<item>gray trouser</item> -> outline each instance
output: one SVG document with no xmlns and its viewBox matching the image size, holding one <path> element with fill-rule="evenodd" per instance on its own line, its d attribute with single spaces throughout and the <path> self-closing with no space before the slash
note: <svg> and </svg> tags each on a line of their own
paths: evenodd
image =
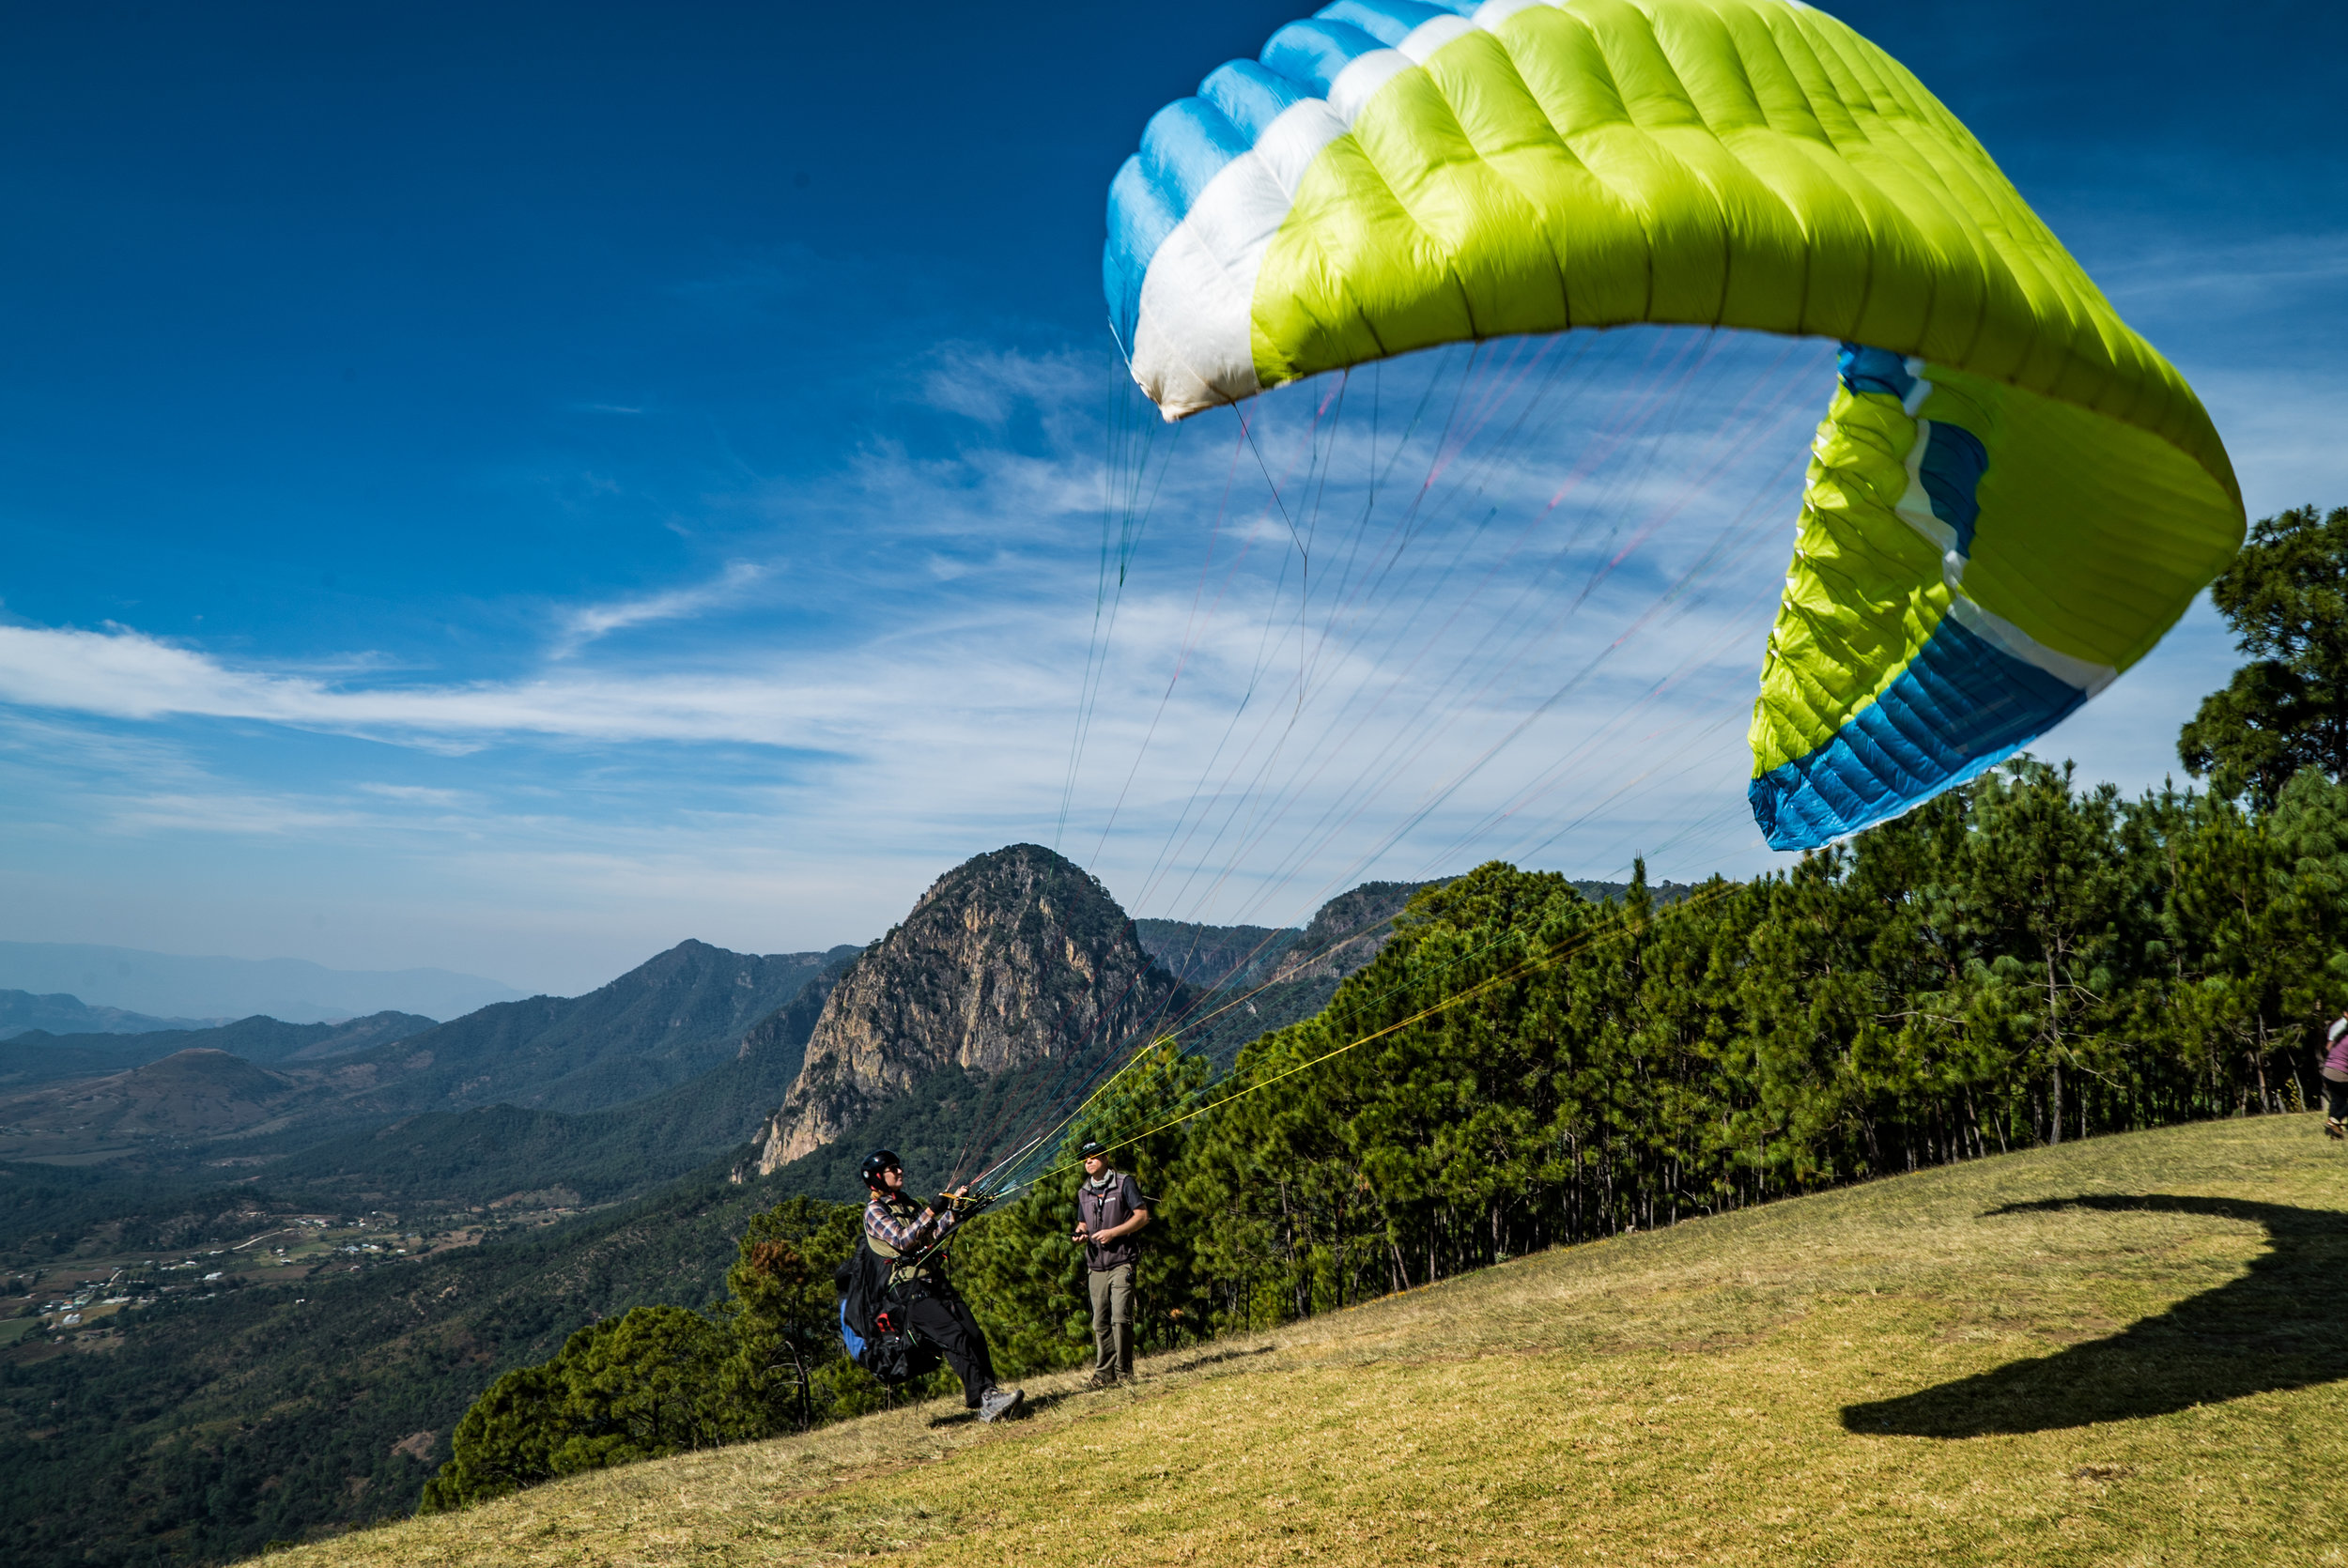
<svg viewBox="0 0 2348 1568">
<path fill-rule="evenodd" d="M 1134 1369 L 1133 1325 L 1135 1265 L 1128 1264 L 1089 1272 L 1092 1320 L 1096 1341 L 1096 1372 L 1130 1376 Z"/>
</svg>

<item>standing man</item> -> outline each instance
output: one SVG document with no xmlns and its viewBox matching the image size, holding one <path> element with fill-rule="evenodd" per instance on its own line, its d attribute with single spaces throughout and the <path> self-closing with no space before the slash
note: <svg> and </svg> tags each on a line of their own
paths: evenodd
<svg viewBox="0 0 2348 1568">
<path fill-rule="evenodd" d="M 946 1276 L 943 1244 L 964 1218 L 960 1207 L 950 1205 L 946 1213 L 919 1207 L 904 1191 L 904 1172 L 895 1153 L 880 1149 L 868 1157 L 860 1169 L 871 1194 L 864 1216 L 866 1245 L 889 1263 L 888 1292 L 910 1330 L 937 1349 L 963 1382 L 966 1406 L 990 1423 L 1017 1411 L 1025 1401 L 1022 1390 L 1002 1388 L 996 1380 L 985 1337 Z M 966 1186 L 951 1195 L 958 1200 L 967 1195 Z"/>
<path fill-rule="evenodd" d="M 2321 1071 L 2325 1088 L 2326 1108 L 2325 1135 L 2337 1141 L 2348 1135 L 2348 1012 L 2331 1022 L 2328 1030 L 2327 1050 Z"/>
<path fill-rule="evenodd" d="M 1097 1365 L 1089 1386 L 1104 1388 L 1134 1376 L 1133 1323 L 1135 1283 L 1141 1250 L 1135 1234 L 1151 1219 L 1147 1201 L 1132 1176 L 1112 1169 L 1100 1144 L 1089 1141 L 1081 1146 L 1086 1177 L 1077 1193 L 1079 1219 L 1074 1238 L 1086 1243 Z"/>
</svg>

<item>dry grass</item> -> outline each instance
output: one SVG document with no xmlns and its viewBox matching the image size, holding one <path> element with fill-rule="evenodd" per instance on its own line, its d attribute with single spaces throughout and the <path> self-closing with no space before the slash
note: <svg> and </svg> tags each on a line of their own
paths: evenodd
<svg viewBox="0 0 2348 1568">
<path fill-rule="evenodd" d="M 814 1435 L 581 1477 L 454 1516 L 409 1521 L 271 1559 L 276 1565 L 811 1563 L 886 1554 L 922 1563 L 1504 1563 L 2193 1564 L 2348 1563 L 2348 1166 L 2307 1116 L 2206 1125 L 2017 1155 L 1538 1257 L 1258 1338 L 1158 1360 L 1139 1388 L 1088 1395 L 1052 1379 L 1032 1420 L 988 1430 L 935 1407 L 866 1419 Z"/>
</svg>

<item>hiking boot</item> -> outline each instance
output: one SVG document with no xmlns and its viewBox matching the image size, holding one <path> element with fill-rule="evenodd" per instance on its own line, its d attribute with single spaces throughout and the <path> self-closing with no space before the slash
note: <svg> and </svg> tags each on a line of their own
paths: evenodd
<svg viewBox="0 0 2348 1568">
<path fill-rule="evenodd" d="M 1120 1380 L 1117 1371 L 1106 1369 L 1097 1369 L 1083 1386 L 1089 1389 L 1104 1389 L 1115 1387 Z"/>
<path fill-rule="evenodd" d="M 2327 1118 L 2324 1130 L 2326 1136 L 2331 1139 L 2338 1140 L 2348 1138 L 2348 1124 L 2334 1118 Z"/>
<path fill-rule="evenodd" d="M 991 1423 L 1016 1413 L 1024 1404 L 1024 1391 L 1017 1389 L 1006 1389 L 998 1385 L 989 1390 L 982 1397 L 979 1411 L 979 1419 L 983 1422 Z"/>
</svg>

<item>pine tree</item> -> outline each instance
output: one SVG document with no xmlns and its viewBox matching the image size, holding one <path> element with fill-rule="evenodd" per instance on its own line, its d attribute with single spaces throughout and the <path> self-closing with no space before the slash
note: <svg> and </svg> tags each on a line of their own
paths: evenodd
<svg viewBox="0 0 2348 1568">
<path fill-rule="evenodd" d="M 2271 807 L 2293 774 L 2310 767 L 2338 782 L 2348 778 L 2348 507 L 2324 514 L 2308 505 L 2254 523 L 2244 548 L 2211 588 L 2212 601 L 2236 635 L 2238 651 L 2249 661 L 2235 671 L 2227 687 L 2206 698 L 2178 738 L 2180 758 L 2195 776 L 2209 776 L 2217 792 L 2231 798 L 2247 793 Z"/>
</svg>

